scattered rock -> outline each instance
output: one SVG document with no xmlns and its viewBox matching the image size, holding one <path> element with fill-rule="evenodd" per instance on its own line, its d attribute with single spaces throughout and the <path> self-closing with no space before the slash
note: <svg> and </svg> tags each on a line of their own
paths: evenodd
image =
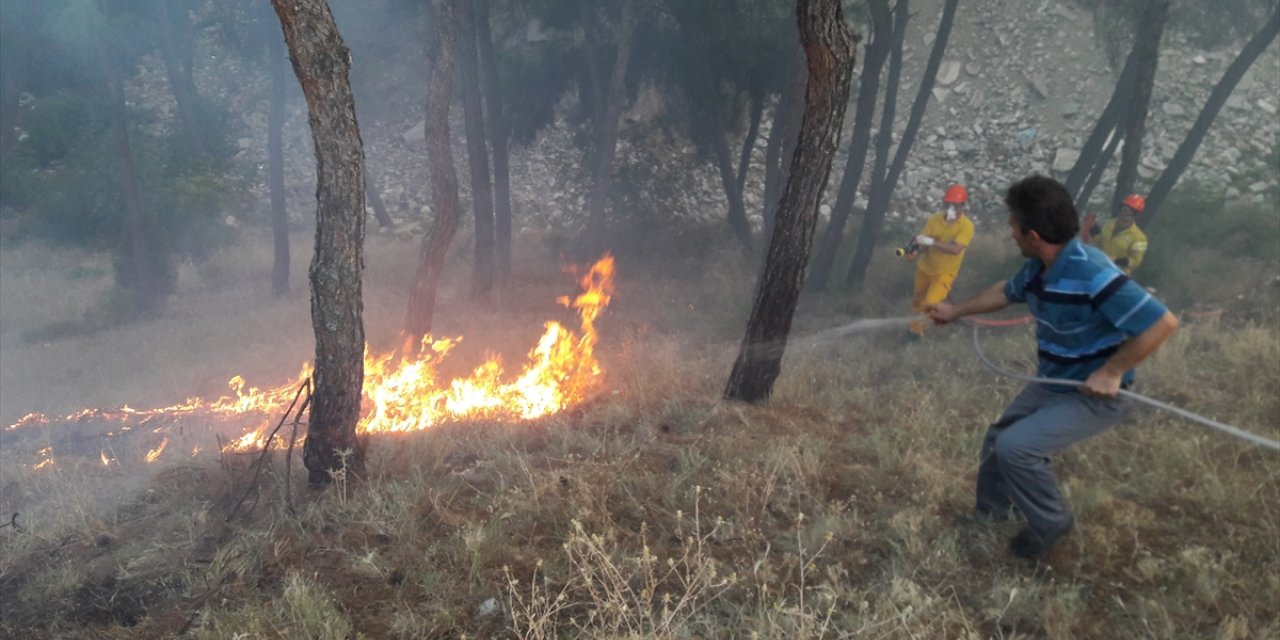
<svg viewBox="0 0 1280 640">
<path fill-rule="evenodd" d="M 499 609 L 498 601 L 494 598 L 489 598 L 482 602 L 477 609 L 477 613 L 478 617 L 488 617 L 496 613 Z"/>
<path fill-rule="evenodd" d="M 957 80 L 961 71 L 961 63 L 953 61 L 944 61 L 941 65 L 938 72 L 936 80 L 937 84 L 941 86 L 949 86 Z"/>
<path fill-rule="evenodd" d="M 1056 150 L 1051 169 L 1056 173 L 1065 173 L 1071 170 L 1079 157 L 1080 150 L 1063 147 Z"/>
<path fill-rule="evenodd" d="M 1167 101 L 1162 104 L 1161 109 L 1165 115 L 1176 117 L 1185 116 L 1185 110 L 1175 102 Z"/>
</svg>

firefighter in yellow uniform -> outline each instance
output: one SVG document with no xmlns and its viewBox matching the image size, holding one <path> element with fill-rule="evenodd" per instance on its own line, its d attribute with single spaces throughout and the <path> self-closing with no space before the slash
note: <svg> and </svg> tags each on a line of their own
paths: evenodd
<svg viewBox="0 0 1280 640">
<path fill-rule="evenodd" d="M 927 306 L 943 302 L 947 297 L 952 285 L 960 270 L 965 251 L 974 236 L 974 224 L 965 214 L 967 191 L 963 185 L 949 186 L 943 198 L 944 210 L 933 215 L 929 218 L 921 234 L 915 237 L 914 243 L 923 254 L 917 262 L 913 303 L 913 311 L 923 313 Z M 911 334 L 922 337 L 929 323 L 927 319 L 922 318 L 911 324 Z"/>
<path fill-rule="evenodd" d="M 1089 229 L 1093 243 L 1102 251 L 1127 275 L 1131 275 L 1133 270 L 1141 264 L 1148 246 L 1148 240 L 1144 233 L 1135 223 L 1135 217 L 1145 209 L 1145 200 L 1140 194 L 1130 194 L 1124 198 L 1115 218 L 1100 227 L 1096 225 Z"/>
</svg>

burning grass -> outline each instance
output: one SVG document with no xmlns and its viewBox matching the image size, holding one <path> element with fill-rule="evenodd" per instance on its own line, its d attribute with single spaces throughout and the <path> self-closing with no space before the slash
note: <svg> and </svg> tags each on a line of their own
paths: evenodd
<svg viewBox="0 0 1280 640">
<path fill-rule="evenodd" d="M 901 346 L 896 335 L 865 334 L 790 353 L 772 403 L 761 408 L 717 401 L 737 344 L 736 308 L 702 307 L 701 289 L 635 277 L 622 265 L 619 299 L 600 323 L 596 354 L 607 374 L 596 392 L 565 411 L 517 422 L 472 415 L 427 430 L 372 436 L 367 480 L 284 501 L 284 453 L 269 454 L 262 481 L 233 521 L 223 521 L 247 487 L 250 458 L 229 453 L 186 460 L 192 432 L 216 425 L 193 421 L 171 436 L 158 466 L 141 462 L 162 438 L 139 426 L 109 454 L 121 463 L 102 466 L 98 449 L 38 471 L 14 463 L 0 466 L 0 510 L 21 512 L 22 532 L 0 529 L 0 635 L 56 638 L 239 637 L 666 637 L 1273 637 L 1280 633 L 1280 470 L 1275 456 L 1155 412 L 1141 411 L 1127 424 L 1069 451 L 1055 465 L 1078 516 L 1078 529 L 1038 568 L 1010 558 L 1003 547 L 1018 525 L 967 521 L 979 438 L 1017 387 L 982 371 L 963 332 L 937 332 L 923 343 Z M 1276 438 L 1280 434 L 1280 327 L 1224 317 L 1187 325 L 1141 374 L 1142 392 Z M 526 325 L 544 317 L 531 311 L 564 281 L 548 270 L 546 280 L 511 294 L 506 322 Z M 991 331 L 983 342 L 991 356 L 1015 368 L 1033 359 L 1024 330 Z M 849 319 L 809 309 L 803 326 L 827 327 Z"/>
</svg>

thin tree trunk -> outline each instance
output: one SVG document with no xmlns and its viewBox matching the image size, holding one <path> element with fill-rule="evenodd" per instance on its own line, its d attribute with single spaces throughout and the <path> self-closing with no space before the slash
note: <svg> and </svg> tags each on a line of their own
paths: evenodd
<svg viewBox="0 0 1280 640">
<path fill-rule="evenodd" d="M 1136 46 L 1128 56 L 1108 102 L 1082 147 L 1077 158 L 1064 183 L 1065 188 L 1078 199 L 1081 187 L 1086 181 L 1098 161 L 1098 155 L 1105 145 L 1110 134 L 1124 117 L 1126 110 L 1132 99 L 1134 79 L 1137 73 L 1138 57 Z"/>
<path fill-rule="evenodd" d="M 731 155 L 723 128 L 723 120 L 720 116 L 717 96 L 717 107 L 713 116 L 716 122 L 707 124 L 709 128 L 713 150 L 722 185 L 729 203 L 728 214 L 728 224 L 733 231 L 745 254 L 750 255 L 753 249 L 753 240 L 741 192 L 737 188 L 737 177 L 733 168 Z"/>
<path fill-rule="evenodd" d="M 817 220 L 817 207 L 828 178 L 832 159 L 838 146 L 850 84 L 849 70 L 854 62 L 855 49 L 853 37 L 841 14 L 840 0 L 799 0 L 797 4 L 798 23 L 808 65 L 803 117 L 798 142 L 757 289 L 753 307 L 739 354 L 729 378 L 724 395 L 726 399 L 759 402 L 767 399 L 780 372 L 781 361 L 805 275 L 805 268 Z"/>
<path fill-rule="evenodd" d="M 116 154 L 115 162 L 125 203 L 126 213 L 126 231 L 132 275 L 131 285 L 138 315 L 147 315 L 158 312 L 164 293 L 162 280 L 157 272 L 156 258 L 148 241 L 148 225 L 133 159 L 128 129 L 128 116 L 123 86 L 111 50 L 106 41 L 109 28 L 106 24 L 107 12 L 104 0 L 100 6 L 104 23 L 102 30 L 96 39 L 100 68 L 108 95 L 108 111 Z"/>
<path fill-rule="evenodd" d="M 756 88 L 751 88 L 751 100 L 748 117 L 748 128 L 741 148 L 735 184 L 735 188 L 741 199 L 744 195 L 746 181 L 753 151 L 758 138 L 759 126 L 761 120 L 765 95 Z"/>
<path fill-rule="evenodd" d="M 741 192 L 738 187 L 738 174 L 734 169 L 726 131 L 726 118 L 723 96 L 709 63 L 713 53 L 709 48 L 703 36 L 707 28 L 697 11 L 679 12 L 676 16 L 690 49 L 691 56 L 694 60 L 694 73 L 690 75 L 685 90 L 694 106 L 693 110 L 695 122 L 711 147 L 714 160 L 728 204 L 727 222 L 748 258 L 753 251 L 753 240 Z"/>
<path fill-rule="evenodd" d="M 168 80 L 176 102 L 176 109 L 190 155 L 197 156 L 205 155 L 205 148 L 196 110 L 197 93 L 184 64 L 176 43 L 175 28 L 185 33 L 187 29 L 182 29 L 179 20 L 187 21 L 186 14 L 179 16 L 174 6 L 175 0 L 164 0 L 161 18 L 162 51 Z"/>
<path fill-rule="evenodd" d="M 872 212 L 873 203 L 878 201 L 885 186 L 885 179 L 889 162 L 889 150 L 891 146 L 903 57 L 903 48 L 909 12 L 908 0 L 899 0 L 895 7 L 895 18 L 889 57 L 889 66 L 880 123 L 875 142 L 875 159 L 870 177 L 868 208 L 859 232 L 857 246 L 846 277 L 845 288 L 856 291 L 861 285 L 860 278 L 870 260 L 882 221 L 873 219 Z"/>
<path fill-rule="evenodd" d="M 317 167 L 317 206 L 315 248 L 310 270 L 312 321 L 316 339 L 313 397 L 303 459 L 311 486 L 326 486 L 336 472 L 363 476 L 365 443 L 356 434 L 362 399 L 364 336 L 362 317 L 362 252 L 365 227 L 363 151 L 349 79 L 350 53 L 341 38 L 325 0 L 271 0 L 279 18 L 295 72 L 307 102 Z"/>
<path fill-rule="evenodd" d="M 787 95 L 791 101 L 781 122 L 779 160 L 777 176 L 777 184 L 784 185 L 788 182 L 792 161 L 799 138 L 799 131 L 804 111 L 804 103 L 807 78 L 807 69 L 805 52 L 798 46 L 795 51 L 795 72 L 792 79 L 792 83 Z M 764 237 L 771 237 L 777 210 L 780 205 L 780 197 L 766 203 L 766 213 L 764 217 Z"/>
<path fill-rule="evenodd" d="M 479 80 L 479 67 L 476 42 L 476 26 L 472 3 L 468 0 L 457 4 L 458 30 L 457 47 L 458 79 L 463 101 L 465 134 L 474 218 L 475 243 L 471 295 L 472 300 L 489 302 L 492 291 L 494 276 L 494 242 L 495 238 L 492 189 L 490 180 L 484 121 Z"/>
<path fill-rule="evenodd" d="M 286 66 L 287 59 L 282 34 L 271 29 L 264 35 L 267 39 L 267 63 L 270 75 L 271 89 L 268 123 L 268 178 L 274 246 L 274 262 L 272 276 L 272 294 L 277 298 L 289 293 L 290 249 L 284 173 L 283 134 L 285 111 L 287 71 Z"/>
<path fill-rule="evenodd" d="M 1140 17 L 1135 49 L 1139 56 L 1139 65 L 1135 82 L 1135 96 L 1128 108 L 1124 143 L 1121 153 L 1121 160 L 1116 179 L 1116 187 L 1112 200 L 1112 210 L 1117 209 L 1126 195 L 1133 192 L 1145 133 L 1145 126 L 1154 83 L 1159 54 L 1159 46 L 1168 15 L 1170 0 L 1148 0 Z"/>
<path fill-rule="evenodd" d="M 763 199 L 761 211 L 762 218 L 770 216 L 774 201 L 778 198 L 780 169 L 781 143 L 787 110 L 791 105 L 791 100 L 785 91 L 779 95 L 774 110 L 769 133 L 766 143 L 765 160 L 765 175 Z"/>
<path fill-rule="evenodd" d="M 493 180 L 495 231 L 495 255 L 498 277 L 505 280 L 511 273 L 512 214 L 509 160 L 509 128 L 505 120 L 499 73 L 493 47 L 489 5 L 489 0 L 476 0 L 476 24 L 477 28 L 479 61 L 484 84 L 485 104 L 487 108 L 488 128 L 493 154 Z"/>
<path fill-rule="evenodd" d="M 922 75 L 921 82 L 902 136 L 889 169 L 880 187 L 873 192 L 873 196 L 868 205 L 868 211 L 851 270 L 850 282 L 853 289 L 860 292 L 872 252 L 879 238 L 885 214 L 908 156 L 926 112 L 938 71 L 948 42 L 959 0 L 946 0 L 931 54 Z"/>
<path fill-rule="evenodd" d="M 26 25 L 31 18 L 32 0 L 21 0 L 11 3 L 7 11 L 0 11 L 0 18 L 7 24 L 2 30 L 8 34 L 4 43 L 5 47 L 5 54 L 0 56 L 0 158 L 6 157 L 15 139 L 15 128 L 20 125 L 20 96 L 25 86 L 27 69 L 30 59 L 30 47 Z"/>
<path fill-rule="evenodd" d="M 1113 131 L 1104 148 L 1096 157 L 1095 164 L 1080 192 L 1075 204 L 1079 212 L 1087 210 L 1089 201 L 1095 189 L 1101 180 L 1108 166 L 1124 137 L 1124 133 L 1118 129 Z"/>
<path fill-rule="evenodd" d="M 888 0 L 871 0 L 870 7 L 872 18 L 872 42 L 866 48 L 847 162 L 829 224 L 820 241 L 819 248 L 808 276 L 810 290 L 826 291 L 847 220 L 853 211 L 858 186 L 861 180 L 870 141 L 870 132 L 877 101 L 880 75 L 888 52 L 892 29 L 892 21 Z"/>
<path fill-rule="evenodd" d="M 380 228 L 389 227 L 394 223 L 386 209 L 385 204 L 380 196 L 371 172 L 366 166 L 364 177 L 364 182 L 366 193 L 366 199 L 369 206 L 373 211 Z"/>
<path fill-rule="evenodd" d="M 1144 211 L 1138 218 L 1139 227 L 1146 228 L 1185 170 L 1186 170 L 1217 115 L 1245 73 L 1280 34 L 1280 5 L 1276 6 L 1266 19 L 1261 29 L 1249 40 L 1226 70 L 1210 94 L 1195 122 L 1147 197 Z"/>
<path fill-rule="evenodd" d="M 594 155 L 592 162 L 592 180 L 587 200 L 588 214 L 587 242 L 591 254 L 598 254 L 606 248 L 606 210 L 611 190 L 612 174 L 621 114 L 625 100 L 625 79 L 632 50 L 635 28 L 635 0 L 623 0 L 616 39 L 615 57 L 604 106 L 601 110 L 601 118 L 593 124 L 596 133 Z"/>
<path fill-rule="evenodd" d="M 428 151 L 432 201 L 436 217 L 421 246 L 416 276 L 410 295 L 404 330 L 407 352 L 416 353 L 423 338 L 431 332 L 435 302 L 440 278 L 451 242 L 458 228 L 461 211 L 455 167 L 450 144 L 449 117 L 453 71 L 458 30 L 455 0 L 432 0 L 435 16 L 436 44 L 428 70 L 428 91 L 424 132 Z"/>
</svg>

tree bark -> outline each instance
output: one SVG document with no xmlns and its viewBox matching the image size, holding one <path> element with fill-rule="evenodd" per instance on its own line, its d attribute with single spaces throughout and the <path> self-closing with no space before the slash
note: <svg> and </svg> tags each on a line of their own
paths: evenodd
<svg viewBox="0 0 1280 640">
<path fill-rule="evenodd" d="M 849 217 L 852 213 L 870 142 L 870 132 L 878 97 L 879 79 L 889 48 L 892 31 L 892 22 L 888 0 L 871 0 L 870 7 L 872 18 L 872 42 L 866 47 L 847 161 L 829 224 L 823 235 L 809 275 L 809 288 L 814 291 L 823 291 L 827 289 L 835 259 Z"/>
<path fill-rule="evenodd" d="M 432 0 L 435 16 L 436 41 L 428 71 L 428 91 L 424 132 L 430 160 L 429 168 L 433 206 L 436 216 L 431 229 L 422 242 L 416 276 L 410 295 L 404 330 L 407 351 L 413 353 L 420 348 L 422 339 L 430 333 L 439 281 L 450 245 L 459 225 L 461 206 L 459 200 L 457 178 L 450 143 L 449 114 L 455 51 L 458 35 L 456 0 Z"/>
<path fill-rule="evenodd" d="M 373 177 L 367 166 L 364 175 L 364 182 L 366 193 L 366 199 L 369 206 L 373 211 L 375 218 L 381 228 L 389 227 L 394 223 L 386 209 L 385 204 L 381 198 L 378 191 Z"/>
<path fill-rule="evenodd" d="M 282 35 L 268 28 L 266 56 L 270 75 L 271 91 L 268 119 L 268 183 L 270 192 L 271 214 L 274 245 L 274 260 L 272 276 L 272 296 L 283 297 L 289 290 L 290 260 L 290 249 L 284 173 L 283 140 L 283 129 L 285 117 L 286 85 L 286 54 Z"/>
<path fill-rule="evenodd" d="M 908 156 L 926 112 L 938 71 L 948 42 L 959 0 L 946 0 L 932 50 L 922 76 L 920 85 L 901 139 L 897 148 L 891 165 L 881 185 L 873 193 L 868 203 L 868 210 L 850 273 L 850 282 L 853 289 L 860 292 L 872 252 L 879 238 L 885 214 Z"/>
<path fill-rule="evenodd" d="M 616 38 L 615 56 L 604 106 L 600 111 L 600 118 L 593 123 L 595 134 L 595 147 L 592 161 L 591 184 L 587 199 L 588 213 L 587 244 L 590 254 L 598 256 L 606 247 L 606 209 L 610 195 L 614 160 L 621 115 L 625 100 L 625 79 L 632 50 L 635 28 L 635 0 L 623 0 Z"/>
<path fill-rule="evenodd" d="M 512 214 L 509 160 L 509 128 L 505 120 L 499 73 L 493 45 L 489 6 L 489 0 L 476 0 L 476 24 L 477 28 L 479 61 L 484 84 L 485 104 L 487 108 L 488 128 L 493 158 L 493 180 L 495 235 L 494 250 L 498 277 L 505 280 L 511 273 Z"/>
<path fill-rule="evenodd" d="M 363 476 L 364 443 L 356 434 L 362 399 L 364 336 L 362 317 L 362 252 L 365 227 L 363 149 L 349 80 L 350 54 L 341 37 L 325 0 L 271 0 L 279 19 L 295 72 L 307 102 L 317 167 L 317 206 L 315 248 L 310 270 L 312 320 L 316 339 L 313 397 L 303 459 L 311 486 L 327 485 L 335 472 Z"/>
<path fill-rule="evenodd" d="M 1112 136 L 1108 139 L 1105 147 L 1096 157 L 1095 164 L 1083 186 L 1075 203 L 1078 211 L 1085 211 L 1088 207 L 1088 203 L 1096 187 L 1099 183 L 1115 153 L 1124 137 L 1124 133 L 1118 129 L 1113 131 Z"/>
<path fill-rule="evenodd" d="M 109 27 L 106 23 L 107 14 L 105 0 L 100 6 L 104 25 L 96 40 L 98 59 L 108 97 L 108 111 L 116 157 L 115 163 L 125 201 L 126 215 L 126 234 L 130 257 L 133 292 L 137 314 L 148 315 L 158 312 L 167 288 L 159 273 L 154 252 L 148 241 L 149 233 L 146 215 L 133 159 L 128 128 L 128 115 L 123 85 L 107 40 Z"/>
<path fill-rule="evenodd" d="M 1083 145 L 1077 158 L 1064 183 L 1065 189 L 1079 200 L 1081 186 L 1085 183 L 1098 161 L 1099 153 L 1107 142 L 1110 134 L 1124 117 L 1125 112 L 1132 98 L 1134 79 L 1137 73 L 1138 61 L 1136 46 L 1130 53 L 1119 76 L 1110 98 L 1089 136 Z"/>
<path fill-rule="evenodd" d="M 32 0 L 21 0 L 11 3 L 7 11 L 0 11 L 0 19 L 4 22 L 0 30 L 4 34 L 2 44 L 4 52 L 0 57 L 0 158 L 5 158 L 15 139 L 15 129 L 20 123 L 20 96 L 25 87 L 27 68 L 30 61 L 30 48 L 28 31 L 33 5 Z"/>
<path fill-rule="evenodd" d="M 479 67 L 476 42 L 476 23 L 470 0 L 457 3 L 458 32 L 457 45 L 458 78 L 463 100 L 465 132 L 474 219 L 475 243 L 471 299 L 488 303 L 492 292 L 494 276 L 494 242 L 495 238 L 492 187 L 490 180 L 484 121 L 479 80 Z"/>
<path fill-rule="evenodd" d="M 185 14 L 180 15 L 174 5 L 175 0 L 164 0 L 161 18 L 162 51 L 168 80 L 175 98 L 177 115 L 182 128 L 189 153 L 194 156 L 203 156 L 206 151 L 196 107 L 197 97 L 197 90 L 187 69 L 189 65 L 184 64 L 183 57 L 179 51 L 175 29 L 184 34 L 187 30 L 181 27 L 188 19 Z"/>
<path fill-rule="evenodd" d="M 778 211 L 776 222 L 740 352 L 729 377 L 724 395 L 726 399 L 758 402 L 767 399 L 780 372 L 781 360 L 804 279 L 806 263 L 816 224 L 818 203 L 829 175 L 831 162 L 838 146 L 850 84 L 849 71 L 854 62 L 854 39 L 842 16 L 840 0 L 798 0 L 797 17 L 808 68 L 802 121 L 796 150 Z"/>
<path fill-rule="evenodd" d="M 741 200 L 745 193 L 745 185 L 751 161 L 751 156 L 758 138 L 759 126 L 763 111 L 763 105 L 765 96 L 763 92 L 755 88 L 750 88 L 750 105 L 748 119 L 748 128 L 741 148 L 735 184 L 735 188 Z"/>
<path fill-rule="evenodd" d="M 896 105 L 901 73 L 906 26 L 909 16 L 908 0 L 899 0 L 895 7 L 895 19 L 889 57 L 889 66 L 880 124 L 876 139 L 875 160 L 870 178 L 868 209 L 861 225 L 856 248 L 846 277 L 845 288 L 854 291 L 860 290 L 862 284 L 861 279 L 869 262 L 874 245 L 877 240 L 882 221 L 874 219 L 872 209 L 882 197 L 889 163 L 889 151 L 892 141 L 893 127 L 896 114 Z"/>
<path fill-rule="evenodd" d="M 791 86 L 787 93 L 787 97 L 790 101 L 780 120 L 778 169 L 776 175 L 776 184 L 781 185 L 787 184 L 796 146 L 798 144 L 799 132 L 804 111 L 807 65 L 804 51 L 798 46 L 795 51 L 795 65 L 796 71 L 793 76 Z M 772 236 L 772 232 L 781 195 L 775 192 L 775 198 L 767 201 L 764 222 L 763 237 L 768 238 Z"/>
<path fill-rule="evenodd" d="M 1195 122 L 1147 197 L 1144 211 L 1138 218 L 1139 227 L 1146 228 L 1191 161 L 1217 115 L 1245 73 L 1280 33 L 1280 4 L 1266 19 L 1261 29 L 1253 35 L 1226 70 L 1210 94 Z"/>
<path fill-rule="evenodd" d="M 1116 179 L 1116 187 L 1112 200 L 1112 210 L 1117 209 L 1126 195 L 1133 192 L 1145 133 L 1145 126 L 1154 83 L 1159 54 L 1159 47 L 1168 14 L 1170 0 L 1148 0 L 1140 17 L 1135 52 L 1140 56 L 1135 83 L 1135 94 L 1126 115 L 1124 142 L 1121 152 L 1121 160 Z"/>
</svg>

